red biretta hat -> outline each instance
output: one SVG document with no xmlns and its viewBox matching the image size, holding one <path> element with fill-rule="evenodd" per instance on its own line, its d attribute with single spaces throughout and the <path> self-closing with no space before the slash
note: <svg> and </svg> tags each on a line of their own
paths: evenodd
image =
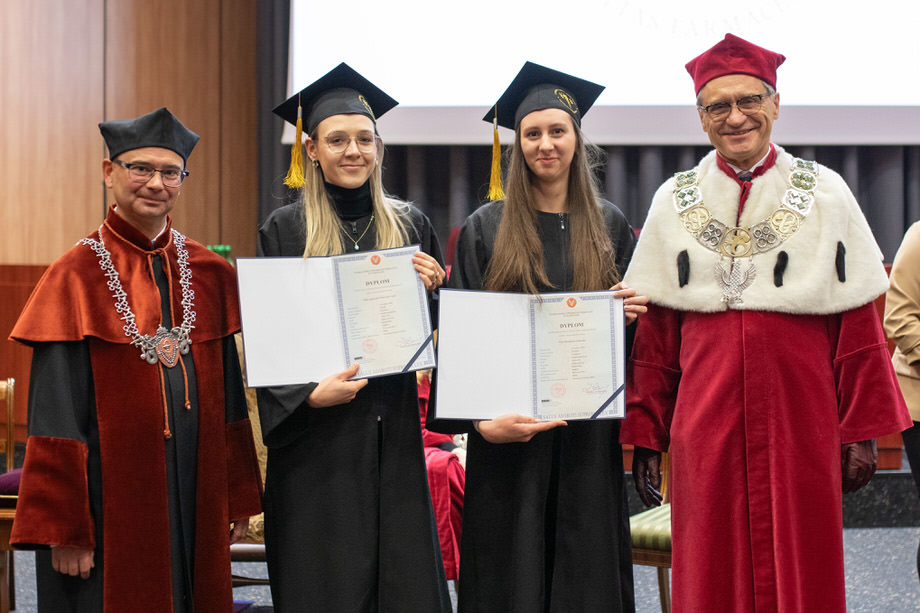
<svg viewBox="0 0 920 613">
<path fill-rule="evenodd" d="M 776 70 L 786 60 L 785 56 L 760 47 L 732 34 L 728 33 L 724 39 L 686 64 L 686 68 L 693 79 L 697 95 L 705 84 L 715 78 L 731 74 L 744 74 L 756 77 L 776 88 Z"/>
</svg>

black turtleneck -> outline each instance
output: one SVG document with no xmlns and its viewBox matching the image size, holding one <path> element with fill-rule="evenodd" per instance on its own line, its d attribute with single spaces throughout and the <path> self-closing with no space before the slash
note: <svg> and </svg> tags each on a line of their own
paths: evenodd
<svg viewBox="0 0 920 613">
<path fill-rule="evenodd" d="M 325 182 L 325 188 L 331 199 L 337 214 L 343 221 L 354 221 L 371 215 L 373 210 L 369 180 L 362 185 L 353 189 L 346 188 Z"/>
</svg>

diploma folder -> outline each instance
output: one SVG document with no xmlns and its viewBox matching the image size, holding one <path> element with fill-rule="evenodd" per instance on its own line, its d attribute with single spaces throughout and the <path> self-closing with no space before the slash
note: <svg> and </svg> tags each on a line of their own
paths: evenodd
<svg viewBox="0 0 920 613">
<path fill-rule="evenodd" d="M 314 382 L 341 371 L 356 362 L 362 365 L 355 379 L 389 375 L 435 367 L 435 357 L 427 293 L 410 260 L 419 247 L 413 245 L 392 249 L 358 252 L 326 257 L 289 257 L 237 258 L 236 263 L 239 286 L 246 378 L 248 387 L 278 386 Z"/>
<path fill-rule="evenodd" d="M 577 419 L 622 418 L 625 414 L 624 392 L 625 360 L 623 302 L 609 291 L 531 295 L 497 292 L 441 289 L 439 302 L 438 367 L 435 412 L 437 419 L 491 419 L 511 412 L 541 419 Z M 586 327 L 573 323 L 584 320 Z"/>
</svg>

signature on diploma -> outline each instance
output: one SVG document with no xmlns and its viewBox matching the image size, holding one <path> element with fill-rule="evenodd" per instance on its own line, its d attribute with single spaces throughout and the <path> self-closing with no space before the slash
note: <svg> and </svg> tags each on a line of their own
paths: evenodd
<svg viewBox="0 0 920 613">
<path fill-rule="evenodd" d="M 609 393 L 610 386 L 594 384 L 584 386 L 583 391 L 586 394 L 604 394 Z"/>
</svg>

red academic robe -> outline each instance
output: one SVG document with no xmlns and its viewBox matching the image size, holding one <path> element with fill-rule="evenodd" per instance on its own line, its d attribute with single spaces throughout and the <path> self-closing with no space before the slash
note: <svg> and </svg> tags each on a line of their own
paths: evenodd
<svg viewBox="0 0 920 613">
<path fill-rule="evenodd" d="M 672 596 L 674 613 L 726 611 L 845 611 L 840 444 L 871 439 L 911 425 L 891 367 L 886 344 L 873 303 L 843 313 L 823 316 L 735 310 L 713 313 L 682 312 L 650 304 L 648 313 L 640 317 L 627 385 L 627 413 L 620 441 L 671 453 L 673 573 Z"/>
<path fill-rule="evenodd" d="M 12 543 L 22 549 L 61 546 L 98 549 L 103 543 L 103 595 L 104 611 L 172 611 L 170 531 L 178 528 L 170 526 L 164 436 L 164 387 L 159 364 L 148 364 L 126 336 L 98 258 L 90 247 L 79 243 L 50 266 L 32 294 L 10 338 L 27 344 L 78 343 L 88 344 L 92 381 L 85 384 L 95 402 L 91 431 L 85 437 L 29 436 Z M 184 357 L 197 380 L 197 447 L 194 531 L 194 609 L 197 613 L 230 611 L 232 598 L 229 562 L 228 522 L 259 513 L 261 484 L 248 419 L 228 420 L 230 399 L 225 396 L 226 339 L 240 328 L 235 276 L 227 263 L 194 241 L 186 240 L 196 316 L 190 354 Z M 161 320 L 161 295 L 152 274 L 155 256 L 166 259 L 173 326 L 181 323 L 183 312 L 179 268 L 170 225 L 154 244 L 111 210 L 104 225 L 90 237 L 102 235 L 142 333 L 152 334 Z M 101 512 L 95 516 L 90 506 L 101 505 Z M 101 484 L 95 482 L 94 475 L 101 474 Z"/>
<path fill-rule="evenodd" d="M 841 444 L 871 439 L 906 428 L 910 423 L 892 368 L 873 300 L 887 284 L 878 247 L 852 193 L 837 173 L 816 163 L 797 160 L 773 144 L 762 165 L 753 170 L 753 182 L 745 182 L 713 151 L 693 171 L 667 181 L 656 193 L 626 280 L 651 299 L 648 313 L 640 316 L 627 379 L 627 410 L 620 441 L 671 453 L 672 596 L 674 612 L 846 611 L 842 537 Z M 760 250 L 730 259 L 720 245 L 720 224 L 742 226 Z M 774 223 L 795 209 L 794 230 Z M 730 292 L 724 263 L 732 269 Z M 799 198 L 808 205 L 795 210 Z"/>
<path fill-rule="evenodd" d="M 419 407 L 428 482 L 434 512 L 446 579 L 455 580 L 459 575 L 460 547 L 462 528 L 463 499 L 465 484 L 465 470 L 456 454 L 438 446 L 447 443 L 452 445 L 452 436 L 431 431 L 424 426 L 427 417 L 431 383 L 426 377 L 418 383 Z"/>
</svg>

